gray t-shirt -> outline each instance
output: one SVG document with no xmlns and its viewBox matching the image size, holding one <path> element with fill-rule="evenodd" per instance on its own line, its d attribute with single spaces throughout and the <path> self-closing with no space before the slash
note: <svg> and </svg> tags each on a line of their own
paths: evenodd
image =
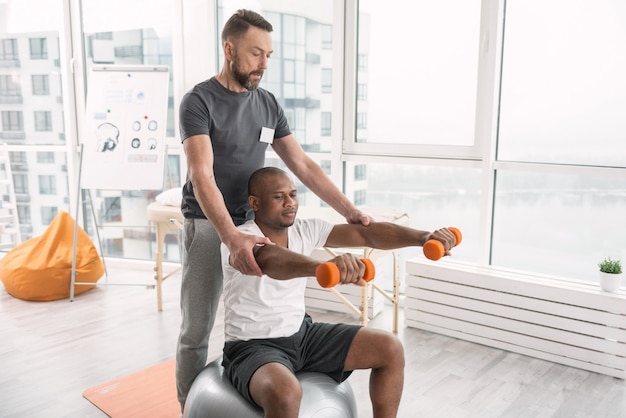
<svg viewBox="0 0 626 418">
<path fill-rule="evenodd" d="M 214 156 L 214 171 L 217 185 L 223 194 L 226 206 L 236 225 L 240 224 L 253 217 L 248 202 L 247 184 L 250 175 L 256 170 L 264 166 L 267 143 L 260 141 L 262 127 L 274 129 L 273 139 L 282 138 L 291 134 L 284 112 L 273 94 L 261 88 L 255 90 L 238 93 L 228 90 L 213 77 L 192 88 L 183 98 L 180 105 L 180 130 L 182 141 L 191 136 L 205 134 L 211 138 Z M 206 218 L 195 197 L 192 185 L 188 177 L 183 188 L 182 211 L 185 218 Z"/>
</svg>

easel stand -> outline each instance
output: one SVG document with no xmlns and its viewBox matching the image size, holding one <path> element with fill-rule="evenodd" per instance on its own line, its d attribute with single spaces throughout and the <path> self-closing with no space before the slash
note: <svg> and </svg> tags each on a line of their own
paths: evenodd
<svg viewBox="0 0 626 418">
<path fill-rule="evenodd" d="M 76 283 L 76 256 L 78 236 L 78 217 L 82 190 L 98 189 L 103 190 L 155 190 L 162 187 L 167 116 L 169 81 L 168 66 L 141 65 L 132 66 L 106 65 L 108 66 L 92 66 L 89 78 L 89 86 L 85 114 L 85 130 L 86 147 L 81 142 L 78 182 L 78 191 L 74 234 L 70 296 L 70 301 L 73 301 L 75 284 L 94 286 L 95 283 Z M 91 210 L 96 228 L 98 232 L 96 215 L 89 195 Z M 99 233 L 98 235 L 101 257 L 103 253 Z"/>
<path fill-rule="evenodd" d="M 82 186 L 81 182 L 83 161 L 83 144 L 80 144 L 79 161 L 78 181 L 76 205 L 76 209 L 74 219 L 73 250 L 72 259 L 71 277 L 70 280 L 70 302 L 73 302 L 74 298 L 75 288 L 76 285 L 94 285 L 97 283 L 76 282 L 76 260 L 78 236 L 78 221 L 80 212 L 81 194 Z M 89 203 L 91 207 L 92 216 L 93 216 L 98 243 L 105 270 L 105 276 L 108 285 L 108 274 L 102 248 L 97 222 L 97 218 L 94 212 L 90 191 L 89 192 Z"/>
</svg>

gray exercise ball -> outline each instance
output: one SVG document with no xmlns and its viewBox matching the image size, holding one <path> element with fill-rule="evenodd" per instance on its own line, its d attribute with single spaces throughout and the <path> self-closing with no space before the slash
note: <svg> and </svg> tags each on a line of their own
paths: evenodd
<svg viewBox="0 0 626 418">
<path fill-rule="evenodd" d="M 206 418 L 210 417 L 225 418 L 252 418 L 263 417 L 263 411 L 242 397 L 226 377 L 221 363 L 222 359 L 218 358 L 206 366 L 195 379 L 189 392 L 184 406 L 184 418 Z M 301 418 L 350 418 L 357 417 L 357 407 L 352 389 L 347 380 L 338 385 L 333 379 L 322 373 L 304 372 L 296 374 L 302 386 L 303 394 L 299 416 Z"/>
</svg>

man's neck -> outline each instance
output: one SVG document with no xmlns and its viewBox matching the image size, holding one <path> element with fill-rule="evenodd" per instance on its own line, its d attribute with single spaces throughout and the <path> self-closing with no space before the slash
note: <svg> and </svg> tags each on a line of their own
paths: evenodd
<svg viewBox="0 0 626 418">
<path fill-rule="evenodd" d="M 265 225 L 261 225 L 257 223 L 257 225 L 265 237 L 269 238 L 273 243 L 282 247 L 288 248 L 288 229 L 284 228 L 277 230 L 273 228 L 268 227 Z"/>
<path fill-rule="evenodd" d="M 215 77 L 218 82 L 227 89 L 234 92 L 238 93 L 242 93 L 248 91 L 248 90 L 233 78 L 232 75 L 223 68 Z"/>
</svg>

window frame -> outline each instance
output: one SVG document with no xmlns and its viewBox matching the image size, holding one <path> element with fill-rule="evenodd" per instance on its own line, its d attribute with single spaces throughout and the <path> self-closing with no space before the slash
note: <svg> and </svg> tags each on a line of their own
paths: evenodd
<svg viewBox="0 0 626 418">
<path fill-rule="evenodd" d="M 359 142 L 356 131 L 356 121 L 344 125 L 343 137 L 342 141 L 344 155 L 364 155 L 386 157 L 400 157 L 408 155 L 412 155 L 418 158 L 440 158 L 470 160 L 481 160 L 484 156 L 484 150 L 489 148 L 489 132 L 485 130 L 482 121 L 491 119 L 493 112 L 494 89 L 492 88 L 495 74 L 494 67 L 498 54 L 497 45 L 499 23 L 498 18 L 501 0 L 481 0 L 481 17 L 479 37 L 478 77 L 474 137 L 474 146 L 451 146 L 371 143 Z M 345 73 L 343 85 L 344 97 L 344 106 L 343 111 L 347 118 L 356 116 L 356 103 L 358 98 L 357 73 L 360 69 L 362 58 L 358 53 L 358 0 L 346 0 L 345 37 L 344 45 L 345 53 Z"/>
</svg>

